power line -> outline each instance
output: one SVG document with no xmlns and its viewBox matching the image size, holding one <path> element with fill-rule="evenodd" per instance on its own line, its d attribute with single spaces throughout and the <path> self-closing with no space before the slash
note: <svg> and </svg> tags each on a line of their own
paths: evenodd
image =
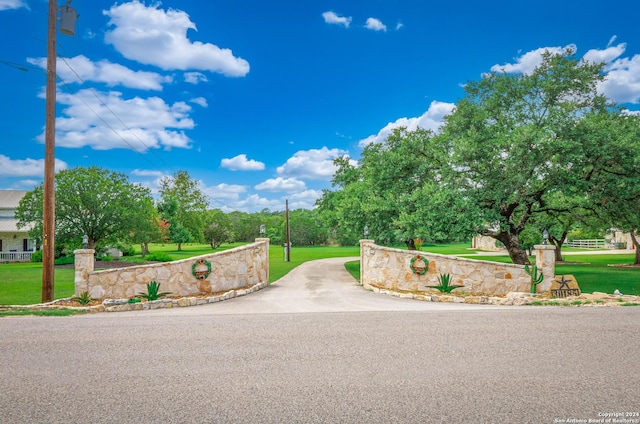
<svg viewBox="0 0 640 424">
<path fill-rule="evenodd" d="M 75 74 L 78 79 L 94 96 L 100 103 L 104 107 L 110 112 L 135 139 L 137 139 L 144 148 L 149 151 L 161 162 L 169 169 L 175 172 L 175 169 L 163 159 L 159 156 L 136 135 L 133 131 L 96 93 L 94 89 L 87 84 L 79 75 L 73 67 L 67 62 L 66 58 L 60 56 L 60 57 L 69 69 Z M 135 151 L 141 155 L 143 155 L 122 136 L 84 101 L 76 92 L 77 96 L 85 105 L 90 110 L 110 129 L 129 146 Z M 67 87 L 71 89 L 62 79 L 59 80 Z M 144 158 L 149 162 L 148 158 Z"/>
<path fill-rule="evenodd" d="M 57 55 L 75 75 L 82 86 L 86 87 L 104 108 L 108 110 L 127 131 L 144 147 L 146 151 L 150 151 L 164 166 L 175 173 L 175 168 L 158 155 L 138 137 L 135 133 L 102 99 L 93 88 L 88 85 L 68 62 L 64 56 Z M 56 78 L 66 89 L 71 94 L 76 96 L 84 105 L 89 110 L 111 131 L 134 151 L 144 158 L 153 168 L 161 171 L 163 170 L 137 149 L 123 136 L 86 102 L 79 93 L 56 73 Z M 21 64 L 0 59 L 0 63 L 24 72 L 34 71 L 43 72 L 40 66 Z M 221 201 L 209 195 L 206 195 L 210 202 L 214 202 L 231 211 L 239 211 L 239 209 L 232 207 Z"/>
</svg>

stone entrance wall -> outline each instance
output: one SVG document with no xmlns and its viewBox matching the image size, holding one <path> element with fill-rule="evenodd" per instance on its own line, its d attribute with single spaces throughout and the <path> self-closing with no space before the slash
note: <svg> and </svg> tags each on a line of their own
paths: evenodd
<svg viewBox="0 0 640 424">
<path fill-rule="evenodd" d="M 183 296 L 205 293 L 216 293 L 268 282 L 269 270 L 269 238 L 258 238 L 254 243 L 225 251 L 166 263 L 142 265 L 116 269 L 94 271 L 94 249 L 75 250 L 75 295 L 79 296 L 81 292 L 87 291 L 93 299 L 111 299 L 126 298 L 147 291 L 146 284 L 154 280 L 161 285 L 160 290 Z M 203 270 L 202 259 L 211 263 L 211 272 L 206 278 L 200 279 L 193 276 L 193 267 L 195 263 L 197 270 Z"/>
<path fill-rule="evenodd" d="M 372 240 L 360 240 L 361 268 L 361 282 L 366 289 L 374 287 L 398 291 L 422 291 L 438 291 L 427 286 L 439 285 L 439 274 L 451 274 L 451 285 L 464 285 L 464 287 L 456 290 L 473 294 L 496 295 L 505 295 L 510 292 L 530 292 L 531 282 L 530 276 L 524 271 L 524 265 L 504 264 L 429 253 L 420 251 L 410 251 L 379 246 Z M 537 287 L 537 293 L 548 291 L 555 274 L 555 247 L 550 245 L 536 245 L 535 249 L 536 253 L 536 264 L 540 272 L 544 273 L 544 279 Z M 419 255 L 428 260 L 428 267 L 423 275 L 416 274 L 410 269 L 412 259 Z"/>
</svg>

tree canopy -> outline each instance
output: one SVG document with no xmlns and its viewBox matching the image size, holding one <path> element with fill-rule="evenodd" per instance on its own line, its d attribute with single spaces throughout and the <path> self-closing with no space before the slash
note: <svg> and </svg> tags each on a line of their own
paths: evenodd
<svg viewBox="0 0 640 424">
<path fill-rule="evenodd" d="M 55 177 L 55 216 L 56 240 L 61 243 L 72 240 L 82 240 L 83 235 L 88 235 L 88 248 L 95 248 L 98 242 L 105 243 L 131 239 L 132 235 L 138 231 L 141 220 L 154 220 L 155 215 L 152 209 L 153 201 L 149 190 L 136 184 L 130 183 L 126 175 L 96 167 L 74 168 L 58 172 Z M 42 240 L 42 208 L 43 185 L 41 184 L 33 190 L 27 193 L 18 206 L 16 213 L 19 226 L 34 225 L 31 236 L 38 240 Z"/>
<path fill-rule="evenodd" d="M 446 119 L 441 132 L 437 135 L 421 129 L 414 131 L 396 130 L 384 143 L 366 145 L 357 168 L 342 159 L 335 161 L 339 168 L 333 180 L 336 191 L 326 191 L 317 203 L 325 220 L 346 232 L 360 231 L 365 224 L 369 225 L 371 236 L 382 241 L 397 240 L 409 241 L 414 237 L 436 240 L 467 237 L 479 234 L 491 236 L 503 243 L 515 263 L 526 263 L 528 257 L 519 236 L 534 224 L 547 226 L 551 218 L 557 221 L 564 217 L 585 214 L 596 216 L 603 213 L 603 203 L 596 194 L 605 192 L 608 200 L 634 197 L 622 195 L 622 184 L 639 186 L 637 138 L 638 118 L 625 113 L 598 92 L 597 87 L 604 77 L 602 65 L 578 60 L 570 49 L 562 54 L 545 53 L 541 64 L 529 74 L 491 73 L 465 86 L 465 95 Z"/>
<path fill-rule="evenodd" d="M 204 241 L 205 216 L 208 206 L 207 196 L 200 190 L 198 182 L 192 179 L 186 171 L 178 171 L 171 177 L 163 177 L 160 182 L 160 191 L 163 217 L 169 221 L 170 225 L 169 229 L 171 241 L 177 243 L 179 251 L 182 244 L 193 240 L 199 242 Z"/>
</svg>

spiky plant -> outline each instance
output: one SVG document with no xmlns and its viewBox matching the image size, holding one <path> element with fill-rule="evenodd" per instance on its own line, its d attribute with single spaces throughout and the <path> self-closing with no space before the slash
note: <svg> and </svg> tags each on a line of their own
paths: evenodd
<svg viewBox="0 0 640 424">
<path fill-rule="evenodd" d="M 160 287 L 160 283 L 158 283 L 154 280 L 147 284 L 147 293 L 139 292 L 139 296 L 149 301 L 157 300 L 167 295 L 171 294 L 171 292 L 159 292 Z"/>
<path fill-rule="evenodd" d="M 427 286 L 436 289 L 442 293 L 446 293 L 450 294 L 454 289 L 464 287 L 463 285 L 454 285 L 450 284 L 452 278 L 450 274 L 446 273 L 447 274 L 439 274 L 439 280 L 440 284 L 436 286 Z"/>
</svg>

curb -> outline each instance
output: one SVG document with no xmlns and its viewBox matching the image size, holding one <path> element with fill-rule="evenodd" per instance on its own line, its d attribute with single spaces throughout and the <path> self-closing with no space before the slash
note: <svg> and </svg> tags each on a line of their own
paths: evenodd
<svg viewBox="0 0 640 424">
<path fill-rule="evenodd" d="M 164 309 L 178 307 L 188 307 L 201 305 L 215 303 L 250 294 L 268 286 L 268 283 L 264 282 L 255 285 L 246 289 L 233 289 L 219 295 L 208 297 L 202 297 L 186 296 L 175 299 L 160 299 L 153 301 L 145 302 L 129 303 L 129 299 L 107 299 L 103 300 L 102 304 L 88 307 L 82 306 L 77 307 L 56 305 L 54 304 L 61 300 L 69 300 L 72 298 L 58 299 L 49 303 L 29 305 L 12 305 L 0 306 L 0 309 L 35 309 L 39 310 L 52 309 L 59 309 L 83 311 L 90 313 L 115 312 L 122 312 L 142 310 L 147 310 Z"/>
</svg>

